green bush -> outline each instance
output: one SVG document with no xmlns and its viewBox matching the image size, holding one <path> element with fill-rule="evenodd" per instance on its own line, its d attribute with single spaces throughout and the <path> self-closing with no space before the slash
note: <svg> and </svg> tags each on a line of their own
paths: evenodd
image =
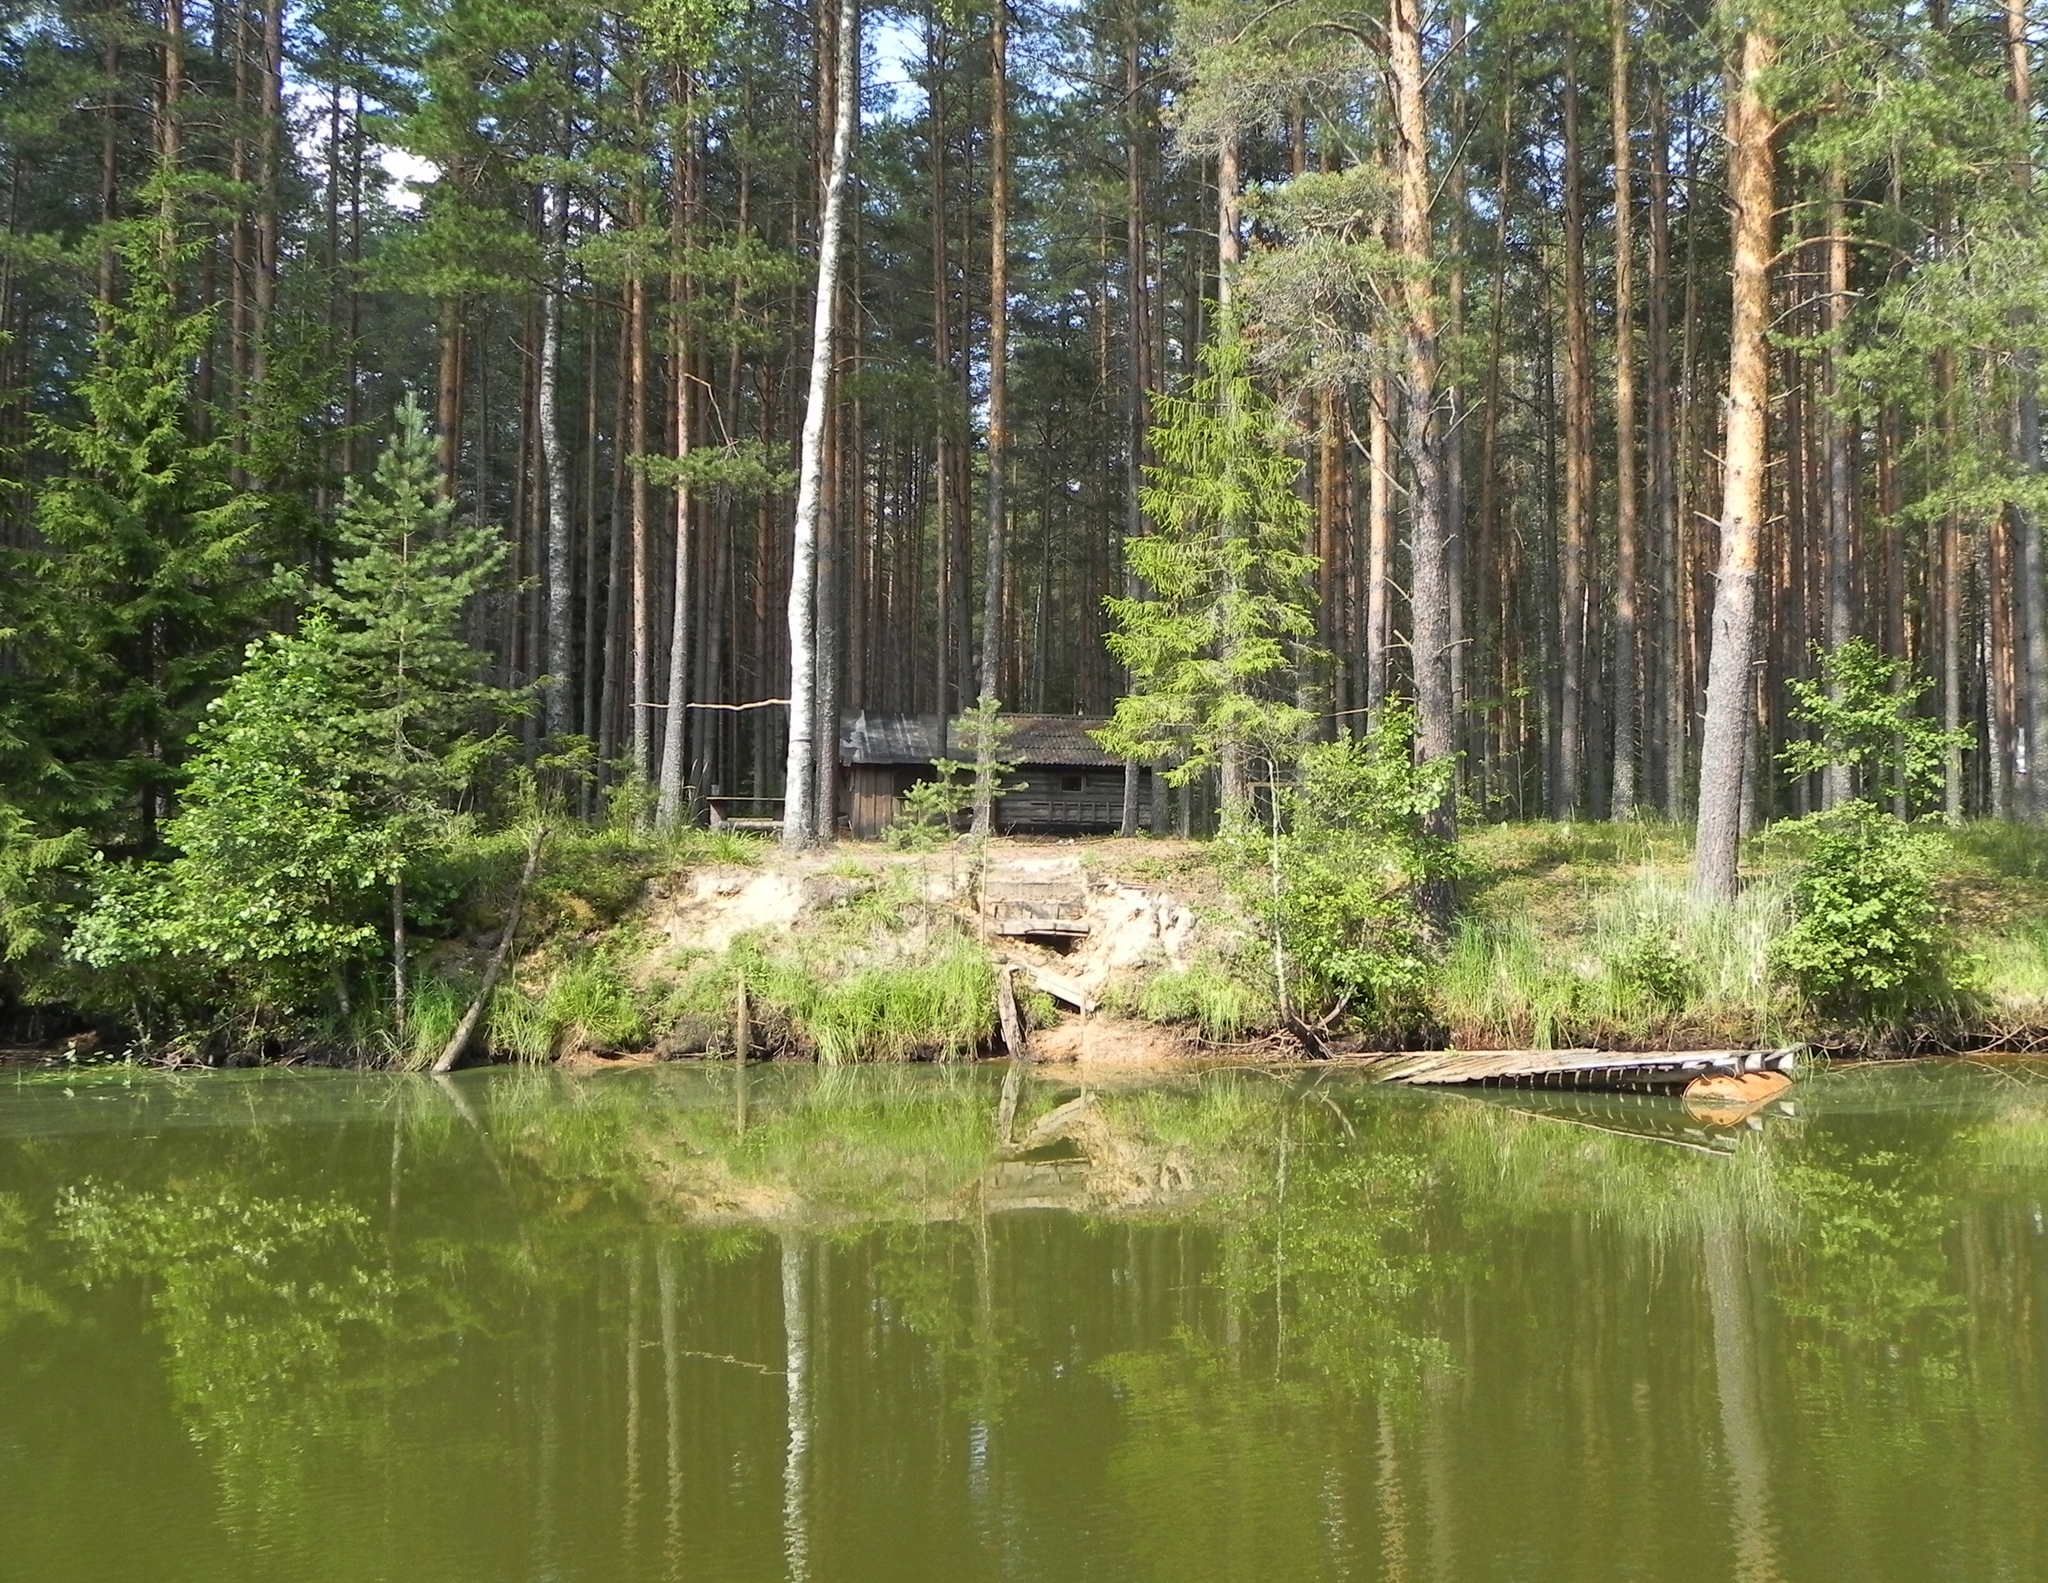
<svg viewBox="0 0 2048 1583">
<path fill-rule="evenodd" d="M 1934 892 L 1936 838 L 1868 802 L 1852 801 L 1801 822 L 1807 839 L 1806 857 L 1793 882 L 1793 925 L 1775 944 L 1771 956 L 1777 973 L 1823 1016 L 1868 1024 L 1894 1023 L 1952 997 L 1958 950 L 1947 917 Z"/>
<path fill-rule="evenodd" d="M 1307 747 L 1292 783 L 1276 788 L 1277 805 L 1267 811 L 1267 829 L 1235 831 L 1234 888 L 1258 918 L 1268 943 L 1275 1000 L 1309 1023 L 1347 1013 L 1364 1024 L 1387 1030 L 1413 1027 L 1426 1017 L 1433 942 L 1416 902 L 1422 886 L 1449 880 L 1459 871 L 1456 850 L 1427 834 L 1426 820 L 1447 793 L 1452 767 L 1448 759 L 1418 766 L 1413 759 L 1413 710 L 1390 703 L 1371 732 Z"/>
<path fill-rule="evenodd" d="M 1628 941 L 1607 963 L 1620 991 L 1657 1011 L 1668 1014 L 1682 1009 L 1698 995 L 1701 981 L 1697 964 L 1682 953 L 1674 934 L 1646 930 Z"/>
</svg>

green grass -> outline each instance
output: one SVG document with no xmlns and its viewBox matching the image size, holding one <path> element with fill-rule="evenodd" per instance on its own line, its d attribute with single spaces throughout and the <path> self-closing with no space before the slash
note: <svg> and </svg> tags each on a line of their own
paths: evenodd
<svg viewBox="0 0 2048 1583">
<path fill-rule="evenodd" d="M 1461 919 L 1438 978 L 1438 1012 L 1462 1045 L 1549 1047 L 1653 1038 L 1748 1042 L 1776 1040 L 1787 1011 L 1769 972 L 1769 944 L 1786 922 L 1783 886 L 1767 882 L 1751 887 L 1733 907 L 1698 901 L 1679 883 L 1654 872 L 1612 886 L 1590 887 L 1582 907 L 1564 918 L 1473 914 Z"/>
<path fill-rule="evenodd" d="M 1232 1043 L 1271 1026 L 1275 1017 L 1271 996 L 1262 985 L 1212 958 L 1202 956 L 1183 969 L 1173 969 L 1154 975 L 1138 989 L 1134 1008 L 1148 1021 L 1166 1025 L 1193 1024 L 1210 1043 Z"/>
</svg>

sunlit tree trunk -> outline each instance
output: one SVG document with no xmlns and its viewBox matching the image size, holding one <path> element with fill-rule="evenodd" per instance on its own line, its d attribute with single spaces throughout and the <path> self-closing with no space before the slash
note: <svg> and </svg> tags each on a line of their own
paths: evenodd
<svg viewBox="0 0 2048 1583">
<path fill-rule="evenodd" d="M 1706 897 L 1733 901 L 1736 889 L 1755 634 L 1755 589 L 1760 531 L 1765 502 L 1770 296 L 1774 194 L 1773 124 L 1761 88 L 1774 59 L 1773 41 L 1761 17 L 1751 17 L 1740 44 L 1740 66 L 1728 94 L 1726 119 L 1732 216 L 1732 306 L 1719 565 L 1708 670 L 1693 884 Z"/>
<path fill-rule="evenodd" d="M 1141 79 L 1139 7 L 1135 0 L 1127 0 L 1124 43 L 1125 267 L 1126 314 L 1124 504 L 1123 538 L 1127 544 L 1145 531 L 1141 501 L 1148 392 L 1147 359 L 1149 332 L 1146 321 L 1147 291 L 1144 240 L 1145 191 L 1139 132 Z M 1125 762 L 1119 834 L 1127 837 L 1137 834 L 1140 773 L 1136 759 Z M 1135 581 L 1125 572 L 1119 581 L 1126 598 L 1137 594 Z"/>
<path fill-rule="evenodd" d="M 1630 11 L 1628 0 L 1613 0 L 1611 11 L 1611 106 L 1615 207 L 1614 254 L 1616 520 L 1614 705 L 1614 726 L 1610 813 L 1617 821 L 1632 818 L 1636 810 L 1642 688 L 1639 649 L 1639 563 L 1640 526 L 1636 456 L 1636 378 L 1629 39 Z"/>
<path fill-rule="evenodd" d="M 1591 347 L 1584 248 L 1585 219 L 1582 174 L 1581 102 L 1575 40 L 1567 43 L 1563 104 L 1563 213 L 1565 369 L 1564 418 L 1565 475 L 1559 574 L 1559 619 L 1561 643 L 1561 704 L 1558 735 L 1558 779 L 1553 788 L 1552 817 L 1569 820 L 1580 808 L 1585 777 L 1582 750 L 1586 720 L 1587 563 L 1594 492 Z"/>
<path fill-rule="evenodd" d="M 933 710 L 939 721 L 939 752 L 945 755 L 949 695 L 954 679 L 950 673 L 953 601 L 952 443 L 950 393 L 953 387 L 950 316 L 950 263 L 947 221 L 946 77 L 940 9 L 934 6 L 925 19 L 926 68 L 931 85 L 927 119 L 929 131 L 930 261 L 933 287 L 932 334 L 936 420 L 933 439 L 933 489 L 936 547 L 934 599 Z"/>
<path fill-rule="evenodd" d="M 1650 511 L 1657 552 L 1658 607 L 1653 671 L 1656 681 L 1657 758 L 1662 770 L 1661 798 L 1664 817 L 1676 819 L 1683 812 L 1686 758 L 1686 711 L 1681 633 L 1681 545 L 1678 520 L 1676 428 L 1677 392 L 1673 386 L 1670 327 L 1670 176 L 1669 127 L 1662 66 L 1653 66 L 1650 81 L 1650 131 L 1648 287 L 1649 352 L 1648 425 Z"/>
<path fill-rule="evenodd" d="M 1390 404 L 1393 398 L 1392 382 L 1382 375 L 1373 379 L 1367 447 L 1369 461 L 1365 658 L 1365 698 L 1368 726 L 1376 724 L 1388 692 L 1391 625 L 1390 583 L 1393 545 L 1393 466 Z"/>
<path fill-rule="evenodd" d="M 1825 367 L 1826 567 L 1826 643 L 1837 650 L 1853 636 L 1851 572 L 1854 489 L 1850 453 L 1850 417 L 1840 408 L 1846 394 L 1843 366 L 1847 348 L 1842 344 L 1848 317 L 1849 262 L 1844 174 L 1838 162 L 1827 174 L 1826 300 L 1823 317 L 1828 336 Z M 1853 793 L 1849 764 L 1829 764 L 1823 778 L 1823 805 L 1832 808 L 1848 800 Z M 1835 700 L 1841 702 L 1840 688 L 1835 689 Z"/>
<path fill-rule="evenodd" d="M 1388 59 L 1396 148 L 1396 252 L 1402 263 L 1401 292 L 1405 387 L 1404 417 L 1411 478 L 1411 593 L 1413 665 L 1418 724 L 1416 753 L 1423 763 L 1445 758 L 1456 749 L 1454 705 L 1450 674 L 1448 601 L 1452 598 L 1444 533 L 1442 449 L 1446 440 L 1438 422 L 1439 349 L 1430 214 L 1431 192 L 1420 0 L 1390 0 Z M 1425 916 L 1438 928 L 1448 927 L 1453 897 L 1447 885 L 1437 884 L 1420 898 Z M 1455 837 L 1455 796 L 1450 791 L 1425 821 L 1431 835 L 1443 840 Z"/>
<path fill-rule="evenodd" d="M 989 359 L 986 502 L 987 512 L 979 698 L 990 701 L 1001 696 L 1007 574 L 1008 448 L 1008 253 L 1010 192 L 1008 70 L 1009 0 L 995 0 L 991 15 Z M 983 731 L 978 752 L 977 795 L 973 812 L 973 833 L 986 835 L 992 823 L 992 799 L 985 793 L 993 781 L 987 770 L 994 747 L 990 732 Z"/>
<path fill-rule="evenodd" d="M 2022 648 L 2015 666 L 2022 726 L 2025 770 L 2019 799 L 2024 816 L 2048 819 L 2048 771 L 2041 759 L 2048 746 L 2048 556 L 2044 556 L 2040 523 L 2027 507 L 2015 502 L 2010 512 L 2016 544 L 2017 598 L 2015 602 Z M 2041 470 L 2040 411 L 2036 357 L 2030 348 L 2016 355 L 2013 431 L 2014 459 L 2022 475 L 2033 475 Z M 2030 147 L 2033 134 L 2027 0 L 2004 0 L 2011 97 Z M 2022 187 L 2032 185 L 2031 161 L 2023 157 L 2014 177 Z"/>
<path fill-rule="evenodd" d="M 696 548 L 693 530 L 694 492 L 688 480 L 679 477 L 673 491 L 672 586 L 665 720 L 658 774 L 657 824 L 672 830 L 684 816 L 684 767 L 688 733 L 689 669 Z M 692 361 L 685 331 L 698 187 L 698 133 L 695 119 L 694 78 L 687 68 L 677 68 L 676 93 L 682 124 L 678 127 L 671 176 L 671 249 L 670 299 L 675 312 L 671 341 L 673 449 L 678 464 L 688 459 L 694 442 Z"/>
<path fill-rule="evenodd" d="M 545 666 L 549 680 L 543 697 L 546 735 L 559 738 L 572 728 L 572 587 L 569 461 L 561 424 L 559 393 L 562 359 L 562 301 L 565 287 L 563 251 L 567 228 L 568 197 L 566 180 L 558 177 L 549 187 L 546 242 L 547 276 L 542 285 L 543 328 L 539 369 L 538 414 L 547 492 Z"/>
<path fill-rule="evenodd" d="M 1224 140 L 1217 160 L 1217 273 L 1216 300 L 1222 324 L 1229 326 L 1235 272 L 1242 259 L 1242 208 L 1240 151 L 1235 130 Z M 1218 756 L 1219 799 L 1226 824 L 1240 813 L 1244 806 L 1243 764 L 1241 749 L 1235 742 L 1226 742 Z M 1234 525 L 1226 525 L 1224 532 L 1238 532 Z"/>
</svg>

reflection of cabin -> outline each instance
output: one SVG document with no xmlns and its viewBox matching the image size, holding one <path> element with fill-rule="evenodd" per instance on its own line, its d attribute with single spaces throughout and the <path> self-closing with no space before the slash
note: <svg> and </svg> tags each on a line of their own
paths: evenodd
<svg viewBox="0 0 2048 1583">
<path fill-rule="evenodd" d="M 1002 717 L 1011 733 L 1004 757 L 1017 766 L 1008 783 L 1018 788 L 996 804 L 996 826 L 1004 832 L 1053 833 L 1114 832 L 1121 824 L 1124 789 L 1124 763 L 1103 751 L 1087 733 L 1108 723 L 1100 717 L 1018 715 Z M 853 837 L 874 838 L 899 815 L 903 793 L 919 781 L 932 778 L 932 761 L 942 755 L 964 760 L 970 756 L 955 740 L 942 745 L 938 717 L 863 712 L 842 717 L 839 747 L 842 809 Z M 1140 767 L 1138 796 L 1141 812 L 1149 805 L 1151 770 Z"/>
</svg>

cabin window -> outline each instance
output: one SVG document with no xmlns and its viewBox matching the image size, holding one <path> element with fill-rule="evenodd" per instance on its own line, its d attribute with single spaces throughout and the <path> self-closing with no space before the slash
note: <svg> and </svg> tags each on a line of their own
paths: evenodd
<svg viewBox="0 0 2048 1583">
<path fill-rule="evenodd" d="M 1083 787 L 1082 777 L 1078 775 L 1066 775 L 1061 778 L 1061 787 L 1063 792 L 1076 793 L 1081 791 Z"/>
</svg>

